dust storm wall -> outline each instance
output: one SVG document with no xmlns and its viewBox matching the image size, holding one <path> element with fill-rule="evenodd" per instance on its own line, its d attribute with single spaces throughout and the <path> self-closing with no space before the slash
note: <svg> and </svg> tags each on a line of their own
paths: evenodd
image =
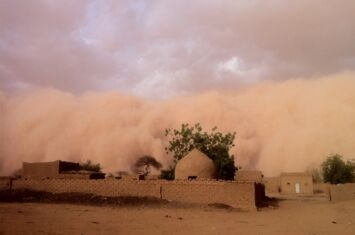
<svg viewBox="0 0 355 235">
<path fill-rule="evenodd" d="M 277 175 L 281 172 L 302 171 L 311 166 L 317 166 L 329 154 L 338 153 L 347 158 L 354 156 L 355 148 L 353 144 L 355 129 L 355 76 L 352 72 L 310 80 L 302 79 L 279 82 L 266 82 L 239 90 L 218 90 L 161 101 L 154 101 L 113 92 L 89 93 L 75 95 L 51 89 L 42 89 L 15 95 L 0 95 L 0 174 L 8 174 L 20 167 L 23 161 L 28 162 L 62 160 L 77 162 L 90 159 L 101 164 L 106 172 L 123 171 L 130 171 L 132 163 L 139 157 L 145 154 L 155 156 L 165 167 L 171 163 L 172 157 L 166 154 L 164 148 L 168 144 L 163 132 L 167 128 L 177 128 L 183 123 L 201 123 L 206 130 L 216 126 L 223 132 L 237 131 L 236 147 L 231 150 L 235 155 L 237 164 L 245 169 L 259 169 L 267 176 Z"/>
</svg>

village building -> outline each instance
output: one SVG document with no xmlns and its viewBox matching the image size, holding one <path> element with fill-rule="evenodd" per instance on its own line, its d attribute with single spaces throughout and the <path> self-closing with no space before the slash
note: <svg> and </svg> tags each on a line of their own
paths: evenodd
<svg viewBox="0 0 355 235">
<path fill-rule="evenodd" d="M 280 178 L 280 185 L 281 193 L 284 194 L 313 194 L 313 182 L 312 175 L 308 173 L 302 173 L 296 172 L 298 173 L 281 173 Z"/>
<path fill-rule="evenodd" d="M 0 189 L 27 189 L 53 193 L 74 192 L 90 193 L 101 196 L 110 197 L 130 196 L 137 197 L 153 197 L 165 200 L 204 204 L 225 204 L 239 209 L 254 210 L 261 205 L 265 197 L 265 194 L 263 185 L 254 181 L 244 182 L 216 180 L 217 172 L 213 161 L 207 155 L 196 149 L 188 154 L 177 163 L 175 174 L 177 180 L 168 181 L 158 180 L 103 180 L 91 181 L 90 174 L 81 174 L 80 164 L 61 161 L 34 163 L 23 163 L 23 177 L 15 179 L 0 179 Z M 197 179 L 192 182 L 188 179 Z M 127 174 L 119 174 L 121 177 Z M 115 179 L 113 174 L 110 178 Z M 88 178 L 79 178 L 84 176 Z"/>
<path fill-rule="evenodd" d="M 35 162 L 33 163 L 23 162 L 22 174 L 22 178 L 27 179 L 63 179 L 67 178 L 72 179 L 101 179 L 105 178 L 105 174 L 97 172 L 85 171 L 80 170 L 80 166 L 79 163 L 68 162 L 64 161 L 57 160 L 52 162 Z"/>
<path fill-rule="evenodd" d="M 280 179 L 280 177 L 264 177 L 262 181 L 262 182 L 265 186 L 265 193 L 268 194 L 277 194 L 281 192 Z"/>
<path fill-rule="evenodd" d="M 178 162 L 175 169 L 175 179 L 179 180 L 198 179 L 216 179 L 216 168 L 213 161 L 206 155 L 200 151 L 196 149 L 194 149 L 179 161 Z"/>
</svg>

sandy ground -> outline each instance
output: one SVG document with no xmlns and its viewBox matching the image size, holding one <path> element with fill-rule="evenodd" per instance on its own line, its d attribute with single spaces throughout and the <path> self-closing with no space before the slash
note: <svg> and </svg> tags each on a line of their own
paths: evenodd
<svg viewBox="0 0 355 235">
<path fill-rule="evenodd" d="M 232 211 L 224 209 L 201 207 L 186 208 L 142 206 L 132 207 L 87 206 L 66 204 L 20 203 L 0 203 L 0 234 L 125 234 L 247 234 L 308 234 L 312 235 L 319 234 L 355 234 L 355 201 L 332 203 L 323 200 L 299 199 L 297 200 L 283 200 L 279 202 L 279 207 L 275 209 L 271 208 L 265 208 L 259 211 L 247 212 Z"/>
</svg>

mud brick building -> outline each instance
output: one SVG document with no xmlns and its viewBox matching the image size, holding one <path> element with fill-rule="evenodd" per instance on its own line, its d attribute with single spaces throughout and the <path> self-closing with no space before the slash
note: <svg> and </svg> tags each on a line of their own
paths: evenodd
<svg viewBox="0 0 355 235">
<path fill-rule="evenodd" d="M 62 179 L 66 178 L 81 179 L 95 179 L 104 178 L 105 174 L 101 173 L 85 171 L 80 171 L 80 167 L 79 163 L 68 162 L 64 161 L 57 160 L 52 162 L 40 162 L 30 163 L 24 162 L 22 172 L 22 178 L 27 179 Z"/>
<path fill-rule="evenodd" d="M 296 172 L 298 173 L 281 173 L 280 177 L 280 181 L 281 193 L 284 194 L 313 194 L 313 182 L 312 175 L 307 173 L 300 173 Z"/>
</svg>

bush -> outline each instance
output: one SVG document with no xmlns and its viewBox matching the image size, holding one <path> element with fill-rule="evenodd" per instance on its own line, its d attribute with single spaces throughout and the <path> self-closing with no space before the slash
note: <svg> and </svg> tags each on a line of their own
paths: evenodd
<svg viewBox="0 0 355 235">
<path fill-rule="evenodd" d="M 134 169 L 133 169 L 136 174 L 142 174 L 146 176 L 150 173 L 150 168 L 153 167 L 156 169 L 160 169 L 162 167 L 161 163 L 157 161 L 154 157 L 147 155 L 145 155 L 137 159 L 136 163 L 134 165 Z"/>
</svg>

